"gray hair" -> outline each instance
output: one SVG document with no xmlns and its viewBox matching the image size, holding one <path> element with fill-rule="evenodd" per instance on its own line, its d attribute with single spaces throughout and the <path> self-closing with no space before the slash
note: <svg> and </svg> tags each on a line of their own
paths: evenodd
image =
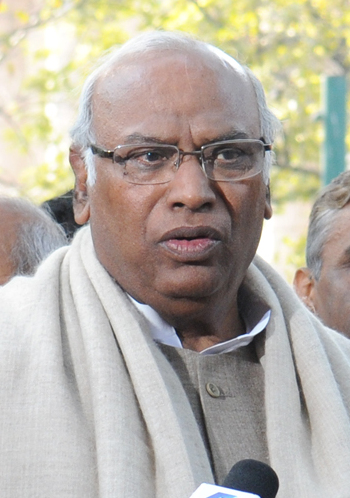
<svg viewBox="0 0 350 498">
<path fill-rule="evenodd" d="M 238 63 L 226 53 L 207 43 L 197 40 L 186 34 L 177 32 L 170 32 L 156 31 L 144 33 L 130 40 L 120 47 L 115 47 L 106 56 L 102 58 L 99 64 L 86 80 L 81 94 L 78 117 L 71 131 L 71 137 L 74 144 L 80 148 L 88 174 L 88 184 L 93 185 L 96 179 L 94 157 L 89 147 L 95 140 L 92 124 L 93 118 L 92 99 L 95 86 L 99 78 L 124 59 L 136 54 L 141 55 L 147 52 L 158 50 L 179 50 L 186 51 L 197 49 L 215 54 L 225 66 L 229 65 L 237 67 Z M 248 67 L 241 66 L 250 80 L 255 91 L 260 119 L 261 136 L 269 143 L 273 143 L 276 135 L 281 129 L 280 122 L 267 106 L 264 90 L 260 82 Z M 274 153 L 267 153 L 265 157 L 263 176 L 265 183 L 268 183 L 270 167 L 274 160 Z"/>
<path fill-rule="evenodd" d="M 9 258 L 15 269 L 14 275 L 29 275 L 34 273 L 40 263 L 51 253 L 58 248 L 68 244 L 64 229 L 52 219 L 45 211 L 26 200 L 21 198 L 0 198 L 0 206 L 4 206 L 6 210 L 16 215 L 16 242 L 10 251 Z"/>
<path fill-rule="evenodd" d="M 313 275 L 317 281 L 320 277 L 322 266 L 322 257 L 324 246 L 328 239 L 333 225 L 333 221 L 338 212 L 350 202 L 350 171 L 346 171 L 337 176 L 332 182 L 321 190 L 318 195 L 310 213 L 306 249 L 306 259 L 307 267 L 311 270 Z"/>
</svg>

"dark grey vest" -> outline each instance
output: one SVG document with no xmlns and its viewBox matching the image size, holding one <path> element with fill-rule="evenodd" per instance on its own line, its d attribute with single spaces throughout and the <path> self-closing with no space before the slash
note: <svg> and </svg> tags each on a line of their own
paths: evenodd
<svg viewBox="0 0 350 498">
<path fill-rule="evenodd" d="M 268 463 L 264 401 L 264 377 L 262 367 L 257 358 L 254 342 L 250 345 L 243 347 L 233 352 L 229 353 L 210 355 L 201 355 L 194 351 L 163 345 L 159 346 L 171 364 L 180 379 L 191 405 L 207 450 L 216 482 L 220 485 L 234 463 L 242 459 L 251 458 L 263 461 Z"/>
</svg>

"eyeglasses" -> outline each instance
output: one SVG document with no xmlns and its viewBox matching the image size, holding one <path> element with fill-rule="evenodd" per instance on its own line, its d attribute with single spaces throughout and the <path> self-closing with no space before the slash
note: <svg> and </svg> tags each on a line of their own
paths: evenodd
<svg viewBox="0 0 350 498">
<path fill-rule="evenodd" d="M 202 146 L 200 150 L 189 152 L 182 151 L 175 145 L 154 144 L 130 145 L 118 145 L 114 150 L 105 150 L 95 145 L 89 145 L 92 153 L 102 158 L 109 158 L 117 165 L 121 176 L 126 181 L 133 184 L 162 184 L 171 182 L 185 155 L 190 155 L 198 157 L 201 166 L 206 175 L 210 180 L 224 182 L 235 182 L 255 176 L 262 171 L 265 153 L 272 150 L 272 144 L 266 144 L 260 140 L 250 139 L 223 141 Z"/>
</svg>

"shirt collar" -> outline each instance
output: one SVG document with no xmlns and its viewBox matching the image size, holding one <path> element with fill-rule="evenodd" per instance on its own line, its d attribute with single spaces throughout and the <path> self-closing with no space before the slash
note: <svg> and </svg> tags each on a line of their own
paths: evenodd
<svg viewBox="0 0 350 498">
<path fill-rule="evenodd" d="M 269 321 L 271 313 L 270 309 L 267 310 L 262 302 L 260 306 L 254 301 L 254 321 L 250 315 L 248 320 L 244 310 L 249 307 L 246 301 L 242 313 L 242 317 L 246 325 L 246 333 L 232 339 L 217 344 L 207 348 L 199 353 L 203 355 L 219 354 L 224 353 L 231 352 L 241 347 L 246 346 L 252 342 L 255 336 L 262 332 L 266 327 Z M 150 326 L 151 335 L 154 340 L 159 343 L 175 347 L 182 348 L 181 342 L 174 328 L 161 318 L 159 314 L 154 309 L 148 305 L 142 304 L 138 302 L 130 296 L 129 297 L 136 307 L 147 320 Z"/>
</svg>

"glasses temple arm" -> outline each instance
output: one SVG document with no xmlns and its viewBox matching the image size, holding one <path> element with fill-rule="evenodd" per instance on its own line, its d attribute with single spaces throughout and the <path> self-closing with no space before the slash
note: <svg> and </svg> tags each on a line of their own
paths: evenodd
<svg viewBox="0 0 350 498">
<path fill-rule="evenodd" d="M 114 151 L 112 150 L 105 150 L 98 147 L 94 145 L 90 145 L 90 148 L 93 154 L 96 155 L 97 155 L 102 158 L 106 158 L 113 159 Z"/>
</svg>

